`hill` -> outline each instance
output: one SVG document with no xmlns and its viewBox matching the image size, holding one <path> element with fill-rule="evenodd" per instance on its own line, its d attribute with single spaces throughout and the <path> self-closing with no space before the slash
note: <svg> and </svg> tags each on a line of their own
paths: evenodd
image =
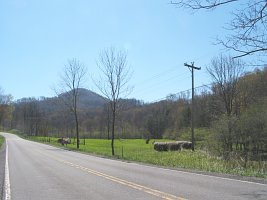
<svg viewBox="0 0 267 200">
<path fill-rule="evenodd" d="M 78 92 L 78 100 L 77 104 L 79 109 L 82 110 L 95 109 L 102 108 L 105 103 L 107 103 L 107 99 L 96 93 L 90 90 L 82 88 L 80 88 Z M 38 103 L 41 109 L 50 112 L 54 112 L 60 110 L 65 106 L 64 104 L 69 101 L 71 97 L 70 92 L 66 92 L 61 94 L 57 97 L 47 98 L 42 98 Z"/>
<path fill-rule="evenodd" d="M 102 108 L 104 104 L 106 104 L 108 100 L 102 96 L 90 90 L 82 88 L 80 88 L 78 92 L 78 105 L 80 109 L 101 108 L 100 107 Z"/>
</svg>

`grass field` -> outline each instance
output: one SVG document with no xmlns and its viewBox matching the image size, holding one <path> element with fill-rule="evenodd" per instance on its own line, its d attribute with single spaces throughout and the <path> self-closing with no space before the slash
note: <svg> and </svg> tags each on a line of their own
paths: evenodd
<svg viewBox="0 0 267 200">
<path fill-rule="evenodd" d="M 3 136 L 0 135 L 0 149 L 1 147 L 4 142 L 5 141 Z"/>
<path fill-rule="evenodd" d="M 158 152 L 153 149 L 153 140 L 148 144 L 145 143 L 145 140 L 139 139 L 127 139 L 123 140 L 115 140 L 115 158 L 133 161 L 167 167 L 178 168 L 182 168 L 202 171 L 232 174 L 246 176 L 251 176 L 258 177 L 267 178 L 267 163 L 265 162 L 257 163 L 259 162 L 250 162 L 247 168 L 243 168 L 238 161 L 225 161 L 221 159 L 214 157 L 210 156 L 206 153 L 197 149 L 195 152 L 188 150 L 179 151 L 175 152 Z M 82 139 L 79 151 L 95 154 L 108 157 L 112 157 L 111 154 L 111 141 L 102 139 Z M 40 142 L 49 143 L 56 146 L 62 146 L 57 143 L 57 138 L 31 137 L 26 139 L 28 139 Z M 76 144 L 72 143 L 67 146 L 68 149 L 76 150 Z M 155 140 L 158 141 L 164 141 L 162 140 Z"/>
</svg>

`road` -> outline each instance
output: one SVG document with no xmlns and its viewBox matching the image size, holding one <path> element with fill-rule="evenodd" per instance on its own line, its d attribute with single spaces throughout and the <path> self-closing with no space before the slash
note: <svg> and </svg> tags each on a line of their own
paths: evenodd
<svg viewBox="0 0 267 200">
<path fill-rule="evenodd" d="M 143 199 L 147 200 L 151 199 L 195 199 L 199 200 L 216 199 L 259 199 L 267 199 L 267 185 L 230 179 L 166 169 L 102 158 L 92 156 L 65 150 L 25 140 L 13 135 L 5 133 L 0 133 L 6 137 L 8 149 L 7 150 L 11 200 L 69 200 L 88 199 L 92 200 L 133 199 Z M 8 191 L 6 187 L 4 191 Z"/>
</svg>

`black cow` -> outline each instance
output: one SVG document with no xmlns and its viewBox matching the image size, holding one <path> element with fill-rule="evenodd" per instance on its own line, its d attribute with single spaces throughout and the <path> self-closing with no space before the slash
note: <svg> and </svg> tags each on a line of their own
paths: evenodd
<svg viewBox="0 0 267 200">
<path fill-rule="evenodd" d="M 58 143 L 61 143 L 62 145 L 63 146 L 71 143 L 71 142 L 70 138 L 60 138 L 59 140 L 58 138 Z"/>
</svg>

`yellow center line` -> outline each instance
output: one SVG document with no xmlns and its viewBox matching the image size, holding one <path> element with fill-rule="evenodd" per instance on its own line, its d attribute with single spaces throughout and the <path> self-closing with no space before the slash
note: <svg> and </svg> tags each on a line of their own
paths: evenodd
<svg viewBox="0 0 267 200">
<path fill-rule="evenodd" d="M 163 199 L 170 200 L 187 200 L 184 198 L 180 197 L 154 189 L 144 186 L 131 182 L 112 176 L 99 172 L 95 170 L 90 169 L 86 167 L 81 166 L 59 158 L 42 152 L 38 152 L 53 159 L 59 162 L 75 168 L 100 177 L 104 178 L 113 182 L 120 183 L 118 184 L 124 185 L 137 190 L 142 191 L 149 194 L 159 197 Z"/>
</svg>

